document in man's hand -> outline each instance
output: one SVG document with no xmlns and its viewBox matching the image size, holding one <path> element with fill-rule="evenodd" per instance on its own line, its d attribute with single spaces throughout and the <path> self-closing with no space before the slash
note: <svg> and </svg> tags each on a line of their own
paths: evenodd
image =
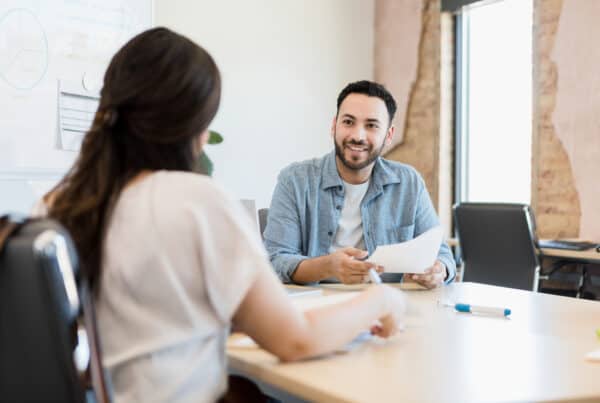
<svg viewBox="0 0 600 403">
<path fill-rule="evenodd" d="M 399 273 L 422 273 L 434 264 L 440 248 L 443 236 L 443 231 L 440 225 L 423 233 L 411 240 L 397 244 L 378 246 L 375 251 L 366 261 L 371 262 L 384 267 L 384 272 Z"/>
</svg>

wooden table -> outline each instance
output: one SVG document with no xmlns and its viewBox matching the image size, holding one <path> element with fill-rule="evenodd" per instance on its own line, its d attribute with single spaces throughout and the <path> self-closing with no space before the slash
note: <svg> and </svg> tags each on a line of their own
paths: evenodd
<svg viewBox="0 0 600 403">
<path fill-rule="evenodd" d="M 539 249 L 541 257 L 557 258 L 566 260 L 571 261 L 575 263 L 600 263 L 600 253 L 594 249 L 585 250 L 581 251 L 573 250 L 556 249 L 544 248 Z"/>
<path fill-rule="evenodd" d="M 367 342 L 350 352 L 302 362 L 282 364 L 273 356 L 258 348 L 228 348 L 230 370 L 305 400 L 329 402 L 396 402 L 581 401 L 600 402 L 600 363 L 583 360 L 585 354 L 600 347 L 594 330 L 600 326 L 600 302 L 576 299 L 472 283 L 454 283 L 446 287 L 429 291 L 406 291 L 409 303 L 405 330 L 389 341 L 375 339 Z M 508 319 L 457 313 L 451 308 L 437 306 L 438 299 L 512 308 L 512 316 Z M 328 287 L 324 293 L 344 292 L 344 286 Z"/>
</svg>

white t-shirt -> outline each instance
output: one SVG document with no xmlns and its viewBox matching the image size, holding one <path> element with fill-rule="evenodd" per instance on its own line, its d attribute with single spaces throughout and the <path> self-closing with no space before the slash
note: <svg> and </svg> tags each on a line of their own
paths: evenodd
<svg viewBox="0 0 600 403">
<path fill-rule="evenodd" d="M 272 270 L 260 239 L 242 206 L 231 199 L 207 177 L 191 173 L 159 171 L 144 178 L 124 190 L 117 203 L 106 235 L 100 290 L 96 308 L 104 365 L 109 374 L 116 402 L 214 402 L 226 389 L 226 368 L 225 345 L 231 319 L 259 270 Z"/>
<path fill-rule="evenodd" d="M 345 193 L 344 198 L 344 203 L 341 212 L 337 230 L 331 246 L 329 252 L 332 253 L 340 249 L 347 247 L 353 247 L 364 250 L 365 248 L 361 212 L 360 207 L 363 199 L 368 189 L 370 181 L 355 185 L 344 182 Z"/>
</svg>

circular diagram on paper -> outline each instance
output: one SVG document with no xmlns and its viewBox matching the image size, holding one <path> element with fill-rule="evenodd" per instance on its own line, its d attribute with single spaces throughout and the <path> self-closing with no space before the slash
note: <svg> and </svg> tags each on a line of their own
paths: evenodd
<svg viewBox="0 0 600 403">
<path fill-rule="evenodd" d="M 32 89 L 42 80 L 46 73 L 48 65 L 48 41 L 43 27 L 35 14 L 28 9 L 13 9 L 0 16 L 0 79 L 12 87 L 19 89 Z"/>
</svg>

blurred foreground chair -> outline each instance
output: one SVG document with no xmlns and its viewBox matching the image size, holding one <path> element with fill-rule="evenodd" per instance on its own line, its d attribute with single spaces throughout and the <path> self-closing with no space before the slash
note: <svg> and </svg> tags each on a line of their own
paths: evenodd
<svg viewBox="0 0 600 403">
<path fill-rule="evenodd" d="M 102 371 L 91 294 L 85 281 L 77 282 L 78 261 L 74 246 L 66 230 L 52 220 L 40 219 L 25 221 L 3 216 L 0 221 L 0 402 L 26 401 L 85 402 L 90 398 L 99 403 L 110 401 Z M 86 391 L 88 383 L 85 375 L 88 368 L 93 390 Z M 77 323 L 83 308 L 84 326 Z"/>
</svg>

